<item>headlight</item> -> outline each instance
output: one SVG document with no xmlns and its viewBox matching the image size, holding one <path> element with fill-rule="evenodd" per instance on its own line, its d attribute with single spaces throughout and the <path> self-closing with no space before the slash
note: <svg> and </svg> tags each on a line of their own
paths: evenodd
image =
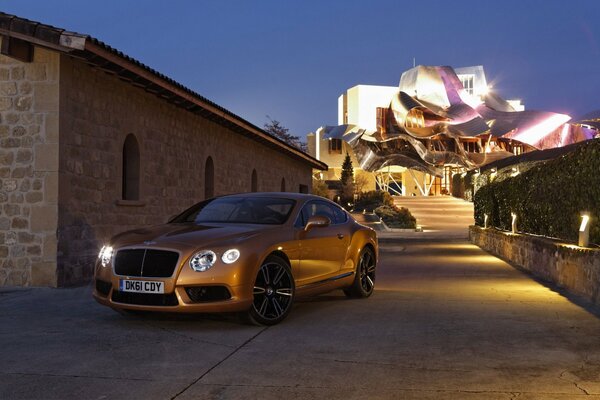
<svg viewBox="0 0 600 400">
<path fill-rule="evenodd" d="M 209 269 L 213 266 L 217 259 L 216 255 L 213 251 L 209 250 L 205 250 L 197 253 L 192 256 L 189 263 L 192 269 L 197 272 L 203 272 Z"/>
<path fill-rule="evenodd" d="M 100 260 L 102 266 L 105 267 L 109 264 L 112 258 L 113 252 L 113 247 L 109 246 L 103 246 L 98 256 Z"/>
<path fill-rule="evenodd" d="M 229 264 L 233 263 L 239 259 L 240 255 L 240 254 L 239 250 L 235 249 L 230 249 L 226 251 L 225 251 L 222 256 L 221 258 L 224 263 Z"/>
</svg>

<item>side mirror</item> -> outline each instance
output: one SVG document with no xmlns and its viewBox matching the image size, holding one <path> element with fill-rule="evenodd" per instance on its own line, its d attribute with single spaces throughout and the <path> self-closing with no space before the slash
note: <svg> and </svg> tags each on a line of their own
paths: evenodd
<svg viewBox="0 0 600 400">
<path fill-rule="evenodd" d="M 308 219 L 303 231 L 307 232 L 313 228 L 318 227 L 325 227 L 330 226 L 331 222 L 329 218 L 325 216 L 313 216 Z"/>
</svg>

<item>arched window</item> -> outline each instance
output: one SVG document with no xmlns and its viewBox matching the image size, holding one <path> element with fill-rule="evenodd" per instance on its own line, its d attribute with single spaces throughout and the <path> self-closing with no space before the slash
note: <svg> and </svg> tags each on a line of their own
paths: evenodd
<svg viewBox="0 0 600 400">
<path fill-rule="evenodd" d="M 258 190 L 257 174 L 256 169 L 253 169 L 252 173 L 251 182 L 251 192 L 257 192 Z"/>
<path fill-rule="evenodd" d="M 286 190 L 286 185 L 285 178 L 282 178 L 281 183 L 281 192 L 285 192 Z"/>
<path fill-rule="evenodd" d="M 139 200 L 140 188 L 140 154 L 138 141 L 133 134 L 129 134 L 126 138 L 123 147 L 122 180 L 122 200 Z"/>
<path fill-rule="evenodd" d="M 205 166 L 205 175 L 204 179 L 205 191 L 205 199 L 208 199 L 214 197 L 214 164 L 212 159 L 213 158 L 209 156 L 206 161 Z"/>
</svg>

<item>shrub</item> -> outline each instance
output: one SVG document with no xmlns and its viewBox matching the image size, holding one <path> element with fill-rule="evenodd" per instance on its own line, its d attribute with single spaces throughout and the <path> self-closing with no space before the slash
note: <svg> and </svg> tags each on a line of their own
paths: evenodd
<svg viewBox="0 0 600 400">
<path fill-rule="evenodd" d="M 391 228 L 408 229 L 412 229 L 416 228 L 416 221 L 415 217 L 411 214 L 409 210 L 403 207 L 399 208 L 393 205 L 384 205 L 375 209 L 374 211 L 383 221 L 387 226 Z"/>
<path fill-rule="evenodd" d="M 517 213 L 517 229 L 523 232 L 574 241 L 577 240 L 581 211 L 589 211 L 592 216 L 590 232 L 590 242 L 600 244 L 600 139 L 583 142 L 572 151 L 558 158 L 542 162 L 533 163 L 524 168 L 520 168 L 521 173 L 515 176 L 508 176 L 503 179 L 495 179 L 490 183 L 480 188 L 475 195 L 475 223 L 483 227 L 485 213 L 489 214 L 488 225 L 507 230 L 511 229 L 511 212 Z"/>
<path fill-rule="evenodd" d="M 373 212 L 377 208 L 383 205 L 388 206 L 393 206 L 394 204 L 392 197 L 388 192 L 382 191 L 370 191 L 368 192 L 364 192 L 359 195 L 355 203 L 354 208 L 354 212 Z"/>
</svg>

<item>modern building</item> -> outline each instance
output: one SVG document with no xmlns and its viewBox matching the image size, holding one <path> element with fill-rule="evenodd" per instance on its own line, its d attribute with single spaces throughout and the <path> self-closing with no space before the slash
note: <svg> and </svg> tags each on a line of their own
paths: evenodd
<svg viewBox="0 0 600 400">
<path fill-rule="evenodd" d="M 311 192 L 312 170 L 325 170 L 328 166 L 305 153 L 273 137 L 254 125 L 167 77 L 92 37 L 0 13 L 0 266 L 0 286 L 62 286 L 89 282 L 98 252 L 104 242 L 120 231 L 163 223 L 169 218 L 202 199 L 233 192 L 268 191 Z"/>
<path fill-rule="evenodd" d="M 308 136 L 308 152 L 331 167 L 327 172 L 318 172 L 317 177 L 330 182 L 340 178 L 342 160 L 347 152 L 351 156 L 358 180 L 364 190 L 381 189 L 397 195 L 412 196 L 450 193 L 453 174 L 485 165 L 496 160 L 534 150 L 558 147 L 594 137 L 598 133 L 588 125 L 570 124 L 568 115 L 542 111 L 526 110 L 520 100 L 504 100 L 489 86 L 482 66 L 458 68 L 431 66 L 416 66 L 402 74 L 398 87 L 357 85 L 347 91 L 338 98 L 338 126 L 323 126 Z"/>
</svg>

